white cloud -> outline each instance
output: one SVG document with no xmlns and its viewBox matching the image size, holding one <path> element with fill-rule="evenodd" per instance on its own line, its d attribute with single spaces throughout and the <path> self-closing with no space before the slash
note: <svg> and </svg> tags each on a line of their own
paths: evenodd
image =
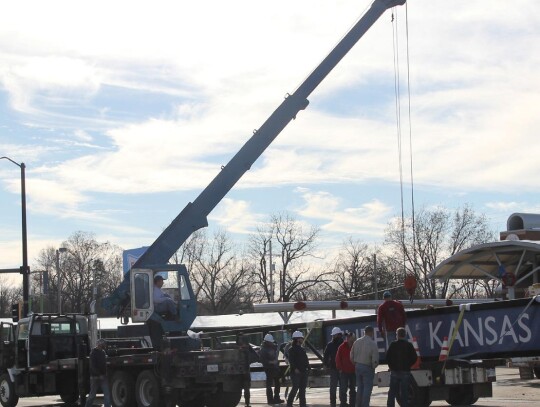
<svg viewBox="0 0 540 407">
<path fill-rule="evenodd" d="M 327 232 L 344 234 L 348 234 L 354 236 L 368 236 L 368 235 L 381 237 L 386 226 L 386 220 L 390 214 L 391 208 L 382 202 L 377 200 L 373 200 L 362 204 L 358 207 L 345 207 L 339 198 L 327 192 L 323 191 L 313 192 L 309 190 L 303 189 L 298 191 L 302 196 L 305 201 L 305 206 L 297 211 L 304 218 L 316 220 L 322 223 L 321 228 Z"/>
</svg>

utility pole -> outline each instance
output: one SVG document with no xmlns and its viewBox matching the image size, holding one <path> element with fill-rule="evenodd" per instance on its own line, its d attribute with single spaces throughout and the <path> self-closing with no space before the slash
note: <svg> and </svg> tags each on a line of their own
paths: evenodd
<svg viewBox="0 0 540 407">
<path fill-rule="evenodd" d="M 56 250 L 56 261 L 57 283 L 57 294 L 58 310 L 58 314 L 62 314 L 62 303 L 61 299 L 62 283 L 62 279 L 60 269 L 59 261 L 59 257 L 60 253 L 63 253 L 67 251 L 67 249 L 62 247 Z"/>
<path fill-rule="evenodd" d="M 26 199 L 25 176 L 25 169 L 26 167 L 24 163 L 19 163 L 6 156 L 2 156 L 0 159 L 6 159 L 19 167 L 21 172 L 21 200 L 22 222 L 22 266 L 18 269 L 10 269 L 0 270 L 0 272 L 14 272 L 14 270 L 18 271 L 23 277 L 23 315 L 24 317 L 28 315 L 29 307 L 28 300 L 29 302 L 29 279 L 30 269 L 28 265 L 27 244 L 27 233 L 26 210 Z"/>
</svg>

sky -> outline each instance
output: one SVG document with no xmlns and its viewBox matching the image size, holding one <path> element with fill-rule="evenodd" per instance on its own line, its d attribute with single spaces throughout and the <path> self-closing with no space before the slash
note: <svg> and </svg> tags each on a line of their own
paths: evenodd
<svg viewBox="0 0 540 407">
<path fill-rule="evenodd" d="M 59 246 L 75 231 L 85 231 L 125 249 L 150 245 L 187 203 L 192 202 L 290 92 L 294 91 L 371 4 L 368 0 L 302 0 L 98 1 L 2 2 L 0 6 L 0 154 L 26 165 L 28 250 L 30 266 L 42 248 Z M 540 85 L 539 76 L 540 2 L 533 0 L 411 0 L 404 6 L 387 11 L 309 97 L 310 105 L 291 122 L 209 216 L 210 230 L 226 229 L 239 244 L 273 214 L 287 212 L 303 224 L 321 227 L 321 250 L 334 251 L 349 237 L 382 246 L 386 224 L 403 212 L 414 210 L 443 206 L 450 210 L 468 205 L 486 217 L 495 232 L 506 230 L 506 220 L 514 212 L 540 213 L 537 175 L 539 171 Z M 0 269 L 21 266 L 20 169 L 5 159 L 0 162 Z"/>
</svg>

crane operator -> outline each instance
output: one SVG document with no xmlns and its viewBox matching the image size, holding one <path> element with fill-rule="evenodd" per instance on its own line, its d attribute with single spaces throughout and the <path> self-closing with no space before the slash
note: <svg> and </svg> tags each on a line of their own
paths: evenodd
<svg viewBox="0 0 540 407">
<path fill-rule="evenodd" d="M 170 295 L 162 291 L 162 287 L 164 283 L 164 278 L 160 275 L 155 275 L 154 278 L 153 299 L 154 303 L 154 311 L 158 313 L 167 313 L 171 316 L 176 316 L 176 312 L 177 306 L 176 302 L 170 297 Z"/>
</svg>

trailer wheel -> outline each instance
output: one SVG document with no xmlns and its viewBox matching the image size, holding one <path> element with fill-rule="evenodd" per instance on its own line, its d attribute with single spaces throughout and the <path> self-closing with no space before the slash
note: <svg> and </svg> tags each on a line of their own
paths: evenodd
<svg viewBox="0 0 540 407">
<path fill-rule="evenodd" d="M 131 407 L 135 402 L 135 394 L 134 377 L 130 373 L 123 371 L 117 371 L 112 375 L 111 382 L 111 401 L 114 407 Z"/>
<path fill-rule="evenodd" d="M 472 385 L 461 385 L 459 386 L 451 387 L 450 389 L 449 396 L 446 400 L 447 403 L 451 405 L 473 405 L 478 401 L 479 397 L 474 397 L 473 389 Z"/>
<path fill-rule="evenodd" d="M 236 407 L 239 403 L 241 399 L 242 395 L 242 391 L 241 389 L 237 391 L 220 391 L 214 394 L 207 396 L 206 405 L 208 407 Z"/>
<path fill-rule="evenodd" d="M 534 367 L 533 370 L 536 378 L 539 379 L 540 379 L 540 367 Z"/>
<path fill-rule="evenodd" d="M 431 405 L 431 401 L 429 393 L 429 388 L 425 387 L 419 387 L 412 376 L 411 378 L 409 388 L 409 398 L 408 405 L 418 407 L 428 407 Z M 397 401 L 398 405 L 401 406 L 402 404 L 398 398 Z"/>
<path fill-rule="evenodd" d="M 17 405 L 19 397 L 15 394 L 15 387 L 8 374 L 4 373 L 5 374 L 0 375 L 0 402 L 3 407 L 14 407 Z"/>
<path fill-rule="evenodd" d="M 136 393 L 135 393 L 137 405 L 139 407 L 162 407 L 160 385 L 152 371 L 148 370 L 141 371 L 137 377 L 136 386 Z"/>
</svg>

